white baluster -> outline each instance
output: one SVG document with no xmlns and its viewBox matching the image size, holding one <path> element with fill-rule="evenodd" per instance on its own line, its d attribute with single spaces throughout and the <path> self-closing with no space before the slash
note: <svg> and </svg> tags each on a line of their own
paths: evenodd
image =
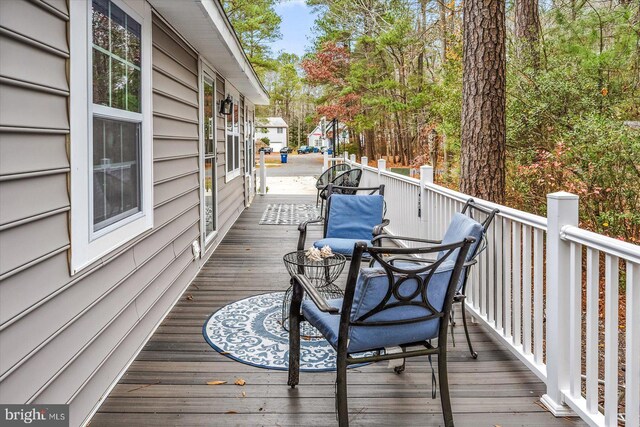
<svg viewBox="0 0 640 427">
<path fill-rule="evenodd" d="M 608 426 L 617 426 L 618 406 L 618 324 L 619 286 L 618 257 L 613 256 L 606 254 L 605 259 L 605 354 L 604 366 L 605 374 L 604 378 L 605 384 L 604 397 L 605 401 L 604 406 L 605 424 Z"/>
<path fill-rule="evenodd" d="M 626 304 L 626 390 L 625 417 L 626 427 L 640 427 L 640 310 L 637 308 L 640 307 L 640 264 L 635 264 L 627 261 Z"/>
</svg>

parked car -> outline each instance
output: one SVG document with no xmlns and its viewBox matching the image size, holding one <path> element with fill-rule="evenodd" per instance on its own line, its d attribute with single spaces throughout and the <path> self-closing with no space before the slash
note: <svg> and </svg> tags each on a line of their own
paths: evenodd
<svg viewBox="0 0 640 427">
<path fill-rule="evenodd" d="M 309 153 L 311 148 L 305 145 L 301 146 L 300 146 L 297 151 L 298 154 L 305 154 Z"/>
<path fill-rule="evenodd" d="M 319 148 L 320 147 L 313 147 L 312 150 L 313 153 L 318 153 L 320 151 Z"/>
<path fill-rule="evenodd" d="M 259 152 L 264 152 L 266 154 L 271 154 L 273 152 L 273 148 L 271 147 L 261 147 L 259 150 Z"/>
<path fill-rule="evenodd" d="M 280 154 L 287 154 L 291 152 L 292 150 L 288 147 L 284 147 L 280 149 Z"/>
</svg>

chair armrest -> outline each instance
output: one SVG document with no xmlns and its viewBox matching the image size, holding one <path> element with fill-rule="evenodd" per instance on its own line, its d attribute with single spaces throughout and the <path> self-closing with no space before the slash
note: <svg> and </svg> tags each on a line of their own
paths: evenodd
<svg viewBox="0 0 640 427">
<path fill-rule="evenodd" d="M 329 305 L 325 298 L 319 293 L 313 284 L 309 281 L 307 277 L 301 274 L 297 274 L 293 276 L 294 287 L 296 283 L 299 284 L 318 308 L 320 311 L 332 314 L 339 314 L 339 309 L 335 307 Z"/>
<path fill-rule="evenodd" d="M 306 235 L 307 231 L 307 227 L 309 224 L 316 223 L 324 221 L 324 218 L 320 217 L 318 218 L 300 223 L 298 229 L 300 233 L 298 243 L 297 250 L 304 250 L 305 248 Z"/>
<path fill-rule="evenodd" d="M 390 224 L 390 220 L 386 219 L 383 219 L 383 222 L 375 226 L 372 233 L 374 237 L 380 235 L 384 231 L 384 227 L 388 226 Z"/>
<path fill-rule="evenodd" d="M 415 238 L 413 237 L 398 236 L 386 234 L 380 234 L 373 239 L 374 242 L 385 239 L 394 240 L 401 240 L 417 242 L 431 244 L 440 244 L 442 240 L 435 240 Z"/>
<path fill-rule="evenodd" d="M 438 261 L 436 260 L 438 259 L 419 258 L 408 256 L 395 256 L 384 260 L 390 264 L 395 266 L 395 262 L 399 261 L 402 262 L 407 262 L 412 263 L 416 265 L 421 265 L 425 268 L 428 264 L 432 264 Z"/>
<path fill-rule="evenodd" d="M 477 260 L 475 257 L 474 259 L 467 261 L 463 264 L 463 267 L 469 267 L 474 265 L 477 264 Z"/>
</svg>

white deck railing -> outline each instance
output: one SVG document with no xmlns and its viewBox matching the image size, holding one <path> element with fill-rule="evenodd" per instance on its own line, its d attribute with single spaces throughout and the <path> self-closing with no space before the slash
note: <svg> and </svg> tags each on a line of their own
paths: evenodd
<svg viewBox="0 0 640 427">
<path fill-rule="evenodd" d="M 546 218 L 478 199 L 479 205 L 500 211 L 487 233 L 487 250 L 480 256 L 478 266 L 472 270 L 466 301 L 468 310 L 478 322 L 486 326 L 533 372 L 548 386 L 542 401 L 556 416 L 578 415 L 591 425 L 614 426 L 623 418 L 626 426 L 640 427 L 640 246 L 626 243 L 578 228 L 578 197 L 567 193 L 555 193 L 548 196 L 548 213 Z M 432 167 L 420 167 L 420 180 L 386 171 L 384 159 L 378 162 L 378 169 L 366 165 L 366 157 L 360 165 L 352 158 L 339 159 L 363 170 L 361 186 L 385 185 L 386 216 L 391 222 L 387 230 L 391 234 L 436 239 L 442 237 L 454 213 L 460 211 L 469 196 L 434 184 Z M 621 274 L 625 275 L 626 303 L 626 331 L 625 374 L 621 375 L 618 353 L 618 293 Z M 604 327 L 599 322 L 598 298 L 600 278 L 604 277 L 605 305 Z M 598 355 L 604 347 L 604 378 L 599 378 Z M 604 406 L 599 405 L 599 386 L 604 382 Z M 601 254 L 604 259 L 604 276 L 598 274 Z M 586 310 L 583 310 L 582 291 L 586 287 Z M 625 402 L 624 414 L 619 414 L 619 401 Z M 582 274 L 583 259 L 586 259 L 586 275 Z M 585 340 L 582 333 L 583 322 L 586 326 Z M 582 363 L 583 348 L 585 355 L 585 369 Z"/>
</svg>

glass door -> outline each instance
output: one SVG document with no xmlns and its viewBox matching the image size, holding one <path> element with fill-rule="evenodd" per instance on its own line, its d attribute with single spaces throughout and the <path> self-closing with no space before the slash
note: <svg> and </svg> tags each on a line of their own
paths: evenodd
<svg viewBox="0 0 640 427">
<path fill-rule="evenodd" d="M 203 128 L 203 145 L 202 149 L 203 157 L 203 201 L 204 233 L 205 244 L 209 242 L 217 230 L 217 205 L 216 160 L 216 123 L 215 94 L 215 87 L 214 80 L 205 73 L 203 85 L 204 92 L 203 97 L 203 107 L 204 113 Z"/>
</svg>

